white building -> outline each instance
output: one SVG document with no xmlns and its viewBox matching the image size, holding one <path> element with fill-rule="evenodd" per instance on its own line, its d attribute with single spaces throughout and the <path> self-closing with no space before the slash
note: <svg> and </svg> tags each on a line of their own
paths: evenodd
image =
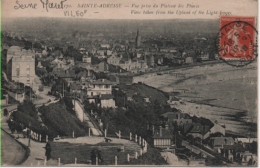
<svg viewBox="0 0 260 168">
<path fill-rule="evenodd" d="M 185 59 L 185 63 L 188 64 L 192 64 L 193 62 L 193 57 L 186 57 Z"/>
<path fill-rule="evenodd" d="M 87 63 L 91 63 L 91 57 L 87 55 L 84 55 L 82 58 L 82 62 Z"/>
<path fill-rule="evenodd" d="M 11 46 L 13 47 L 10 47 L 7 53 L 7 75 L 10 80 L 17 82 L 23 83 L 28 86 L 34 85 L 33 84 L 35 76 L 35 53 L 31 50 L 27 50 L 20 48 L 22 47 L 15 46 Z"/>
<path fill-rule="evenodd" d="M 113 83 L 111 81 L 104 79 L 98 79 L 100 80 L 95 80 L 97 81 L 92 82 L 92 86 L 91 87 L 87 89 L 87 96 L 92 97 L 92 96 L 103 95 L 111 95 L 112 93 L 112 87 Z"/>
</svg>

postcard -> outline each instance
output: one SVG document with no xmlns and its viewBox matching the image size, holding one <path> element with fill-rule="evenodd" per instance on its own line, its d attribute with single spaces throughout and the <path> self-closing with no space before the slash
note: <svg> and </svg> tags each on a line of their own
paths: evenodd
<svg viewBox="0 0 260 168">
<path fill-rule="evenodd" d="M 23 166 L 27 167 L 62 166 L 82 167 L 95 166 L 135 166 L 206 167 L 210 166 L 233 167 L 258 166 L 257 152 L 258 140 L 257 78 L 258 40 L 258 0 L 220 0 L 216 1 L 204 0 L 118 0 L 2 0 L 1 5 L 1 146 L 1 166 Z"/>
</svg>

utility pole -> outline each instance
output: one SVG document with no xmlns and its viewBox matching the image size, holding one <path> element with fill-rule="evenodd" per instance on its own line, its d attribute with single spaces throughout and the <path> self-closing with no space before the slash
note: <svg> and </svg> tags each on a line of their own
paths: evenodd
<svg viewBox="0 0 260 168">
<path fill-rule="evenodd" d="M 29 100 L 31 101 L 31 83 L 29 88 L 30 90 Z"/>
</svg>

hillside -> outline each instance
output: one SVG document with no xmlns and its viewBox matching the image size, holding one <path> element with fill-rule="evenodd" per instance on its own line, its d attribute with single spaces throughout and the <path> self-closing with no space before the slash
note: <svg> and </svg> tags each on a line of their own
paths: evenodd
<svg viewBox="0 0 260 168">
<path fill-rule="evenodd" d="M 41 112 L 41 117 L 44 123 L 47 127 L 51 135 L 54 136 L 60 135 L 61 136 L 67 136 L 71 137 L 72 135 L 73 130 L 76 137 L 81 136 L 88 135 L 87 128 L 83 125 L 72 111 L 69 111 L 65 104 L 63 102 L 59 102 L 57 103 L 51 104 L 48 106 L 43 106 L 39 108 L 40 114 Z"/>
</svg>

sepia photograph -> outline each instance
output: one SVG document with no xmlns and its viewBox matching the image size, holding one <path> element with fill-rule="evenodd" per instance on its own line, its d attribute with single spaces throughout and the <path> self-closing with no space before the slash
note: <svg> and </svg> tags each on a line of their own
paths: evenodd
<svg viewBox="0 0 260 168">
<path fill-rule="evenodd" d="M 55 167 L 60 166 L 69 167 L 113 166 L 200 167 L 258 167 L 258 106 L 257 102 L 258 68 L 257 60 L 258 54 L 258 0 L 221 0 L 217 2 L 206 0 L 143 0 L 2 0 L 1 5 L 1 152 L 1 166 L 43 167 L 48 166 Z"/>
</svg>

